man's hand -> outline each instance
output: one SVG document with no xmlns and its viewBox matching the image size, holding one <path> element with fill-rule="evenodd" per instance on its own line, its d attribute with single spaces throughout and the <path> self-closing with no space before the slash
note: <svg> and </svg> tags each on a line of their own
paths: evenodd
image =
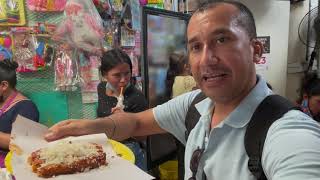
<svg viewBox="0 0 320 180">
<path fill-rule="evenodd" d="M 65 121 L 59 122 L 59 123 L 51 127 L 48 132 L 45 136 L 44 138 L 48 141 L 51 141 L 63 138 L 69 136 L 77 136 L 90 134 L 94 134 L 97 129 L 95 129 L 95 123 L 98 121 L 92 120 L 67 120 Z"/>
</svg>

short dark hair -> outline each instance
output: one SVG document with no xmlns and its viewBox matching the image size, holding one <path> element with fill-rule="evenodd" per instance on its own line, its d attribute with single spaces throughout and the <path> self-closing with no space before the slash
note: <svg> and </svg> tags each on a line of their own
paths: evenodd
<svg viewBox="0 0 320 180">
<path fill-rule="evenodd" d="M 229 1 L 216 1 L 212 2 L 205 2 L 200 4 L 198 9 L 193 13 L 193 15 L 216 7 L 223 4 L 228 4 L 232 5 L 238 9 L 239 11 L 239 15 L 235 16 L 234 17 L 238 26 L 241 26 L 247 33 L 247 34 L 251 40 L 257 37 L 255 21 L 252 13 L 247 6 L 239 2 Z"/>
<path fill-rule="evenodd" d="M 305 94 L 309 97 L 314 96 L 319 96 L 320 94 L 320 79 L 317 74 L 316 72 L 311 72 L 307 74 L 306 73 L 302 80 L 301 84 L 300 95 L 300 100 L 304 99 L 303 98 L 304 93 Z"/>
<path fill-rule="evenodd" d="M 16 70 L 18 66 L 18 63 L 14 61 L 7 59 L 3 59 L 5 60 L 0 61 L 0 82 L 5 81 L 7 81 L 9 85 L 9 87 L 14 88 L 16 87 L 17 81 Z"/>
<path fill-rule="evenodd" d="M 185 65 L 188 64 L 188 58 L 185 54 L 171 53 L 169 57 L 169 67 L 167 71 L 166 80 L 166 94 L 168 98 L 171 98 L 172 94 L 172 88 L 174 83 L 175 77 L 182 74 L 185 70 Z"/>
<path fill-rule="evenodd" d="M 102 76 L 110 70 L 116 66 L 120 64 L 125 63 L 129 65 L 130 69 L 130 73 L 132 74 L 132 63 L 130 58 L 127 54 L 127 53 L 122 50 L 118 48 L 117 48 L 106 51 L 102 54 L 100 70 Z"/>
</svg>

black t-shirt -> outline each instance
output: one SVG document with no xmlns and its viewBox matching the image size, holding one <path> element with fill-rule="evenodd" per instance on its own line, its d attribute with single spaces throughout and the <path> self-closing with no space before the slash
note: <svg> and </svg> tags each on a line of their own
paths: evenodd
<svg viewBox="0 0 320 180">
<path fill-rule="evenodd" d="M 147 101 L 145 97 L 142 93 L 142 92 L 137 89 L 132 85 L 131 84 L 125 89 L 124 94 L 124 100 L 123 105 L 124 103 L 124 111 L 126 112 L 130 112 L 134 113 L 143 111 L 147 109 L 148 108 Z M 106 82 L 103 82 L 99 83 L 97 88 L 98 92 L 98 100 L 97 117 L 105 117 L 111 115 L 111 109 L 115 107 L 117 103 L 117 98 L 112 96 L 107 96 L 106 93 Z"/>
</svg>

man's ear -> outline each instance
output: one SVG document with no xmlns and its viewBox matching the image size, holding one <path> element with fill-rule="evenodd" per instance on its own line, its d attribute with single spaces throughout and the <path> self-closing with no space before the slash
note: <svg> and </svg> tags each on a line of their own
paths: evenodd
<svg viewBox="0 0 320 180">
<path fill-rule="evenodd" d="M 258 40 L 257 39 L 253 39 L 251 43 L 252 43 L 253 49 L 253 59 L 254 63 L 258 63 L 260 60 L 264 50 L 263 44 Z"/>
<path fill-rule="evenodd" d="M 8 81 L 1 81 L 0 83 L 0 87 L 2 90 L 6 90 L 9 86 L 9 85 Z"/>
</svg>

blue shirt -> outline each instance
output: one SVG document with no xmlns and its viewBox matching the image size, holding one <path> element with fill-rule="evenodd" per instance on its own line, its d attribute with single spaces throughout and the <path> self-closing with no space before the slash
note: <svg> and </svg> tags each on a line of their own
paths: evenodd
<svg viewBox="0 0 320 180">
<path fill-rule="evenodd" d="M 208 98 L 195 105 L 201 116 L 199 121 L 190 134 L 187 142 L 185 142 L 184 135 L 186 130 L 184 121 L 188 109 L 193 99 L 199 92 L 199 90 L 182 95 L 162 105 L 157 106 L 153 110 L 154 116 L 160 127 L 175 135 L 182 143 L 186 144 L 185 159 L 185 180 L 192 176 L 190 169 L 190 161 L 192 153 L 199 147 L 205 149 L 198 167 L 197 179 L 201 179 L 204 170 L 208 180 L 216 179 L 221 180 L 254 180 L 255 178 L 248 169 L 248 157 L 245 150 L 244 143 L 244 137 L 248 123 L 252 115 L 257 107 L 263 99 L 273 93 L 267 86 L 265 80 L 258 76 L 258 83 L 252 90 L 232 112 L 219 124 L 214 128 L 210 130 L 212 111 L 214 106 L 212 100 Z M 266 175 L 269 180 L 285 180 L 320 179 L 320 125 L 302 112 L 295 110 L 291 110 L 278 120 L 272 124 L 267 134 L 262 156 L 262 166 Z"/>
<path fill-rule="evenodd" d="M 39 122 L 39 112 L 36 106 L 32 101 L 28 100 L 23 100 L 19 102 L 18 102 L 8 110 L 1 116 L 0 117 L 0 131 L 8 134 L 11 134 L 12 124 L 15 120 L 18 114 L 27 118 L 34 121 Z M 0 151 L 2 151 L 6 152 L 8 150 L 1 149 L 0 147 Z"/>
</svg>

